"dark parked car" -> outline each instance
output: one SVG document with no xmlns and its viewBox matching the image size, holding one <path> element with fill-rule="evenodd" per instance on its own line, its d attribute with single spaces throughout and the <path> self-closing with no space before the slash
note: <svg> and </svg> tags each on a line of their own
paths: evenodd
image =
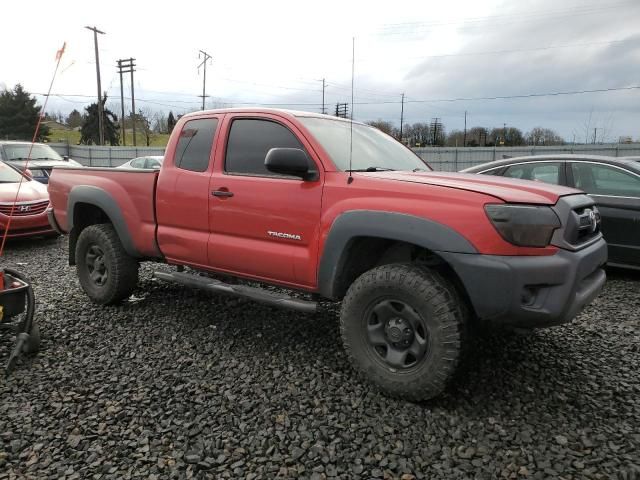
<svg viewBox="0 0 640 480">
<path fill-rule="evenodd" d="M 31 149 L 31 142 L 5 141 L 0 141 L 0 159 L 10 165 L 23 171 L 31 150 L 30 159 L 28 163 L 28 168 L 31 172 L 32 178 L 41 183 L 48 184 L 49 178 L 53 167 L 58 166 L 81 166 L 81 164 L 68 158 L 60 155 L 48 145 L 40 143 L 35 143 Z"/>
<path fill-rule="evenodd" d="M 602 216 L 602 231 L 609 248 L 609 265 L 640 269 L 640 162 L 637 157 L 622 157 L 618 158 L 602 156 L 572 155 L 546 155 L 542 156 L 516 157 L 487 163 L 462 170 L 467 173 L 477 173 L 523 179 L 570 186 L 583 190 L 594 198 Z"/>
</svg>

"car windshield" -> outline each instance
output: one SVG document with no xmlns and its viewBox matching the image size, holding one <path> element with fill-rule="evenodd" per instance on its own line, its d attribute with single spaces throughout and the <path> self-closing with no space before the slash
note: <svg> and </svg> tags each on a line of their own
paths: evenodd
<svg viewBox="0 0 640 480">
<path fill-rule="evenodd" d="M 1 162 L 0 163 L 0 183 L 15 183 L 20 181 L 22 177 L 16 170 L 9 166 Z"/>
<path fill-rule="evenodd" d="M 6 160 L 25 160 L 29 157 L 29 153 L 31 146 L 30 144 L 5 144 L 3 147 Z M 32 149 L 30 158 L 33 160 L 42 160 L 40 159 L 62 161 L 62 157 L 49 146 L 48 145 L 34 144 Z"/>
<path fill-rule="evenodd" d="M 353 123 L 353 141 L 351 169 L 363 171 L 390 170 L 402 170 L 406 171 L 421 170 L 432 170 L 429 166 L 408 148 L 376 128 L 361 124 Z M 345 171 L 349 170 L 350 144 L 351 129 L 350 122 L 326 118 L 310 117 L 298 117 L 301 122 L 316 138 L 331 158 L 338 169 Z"/>
</svg>

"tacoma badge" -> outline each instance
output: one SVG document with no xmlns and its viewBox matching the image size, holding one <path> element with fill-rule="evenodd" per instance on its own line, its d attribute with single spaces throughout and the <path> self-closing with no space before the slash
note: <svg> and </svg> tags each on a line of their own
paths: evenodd
<svg viewBox="0 0 640 480">
<path fill-rule="evenodd" d="M 301 236 L 296 234 L 282 233 L 283 232 L 267 231 L 268 235 L 271 236 L 280 238 L 296 240 L 301 241 Z"/>
</svg>

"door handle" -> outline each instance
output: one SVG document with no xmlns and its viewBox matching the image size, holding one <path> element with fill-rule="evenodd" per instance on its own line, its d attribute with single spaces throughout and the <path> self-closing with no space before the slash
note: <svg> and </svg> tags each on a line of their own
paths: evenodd
<svg viewBox="0 0 640 480">
<path fill-rule="evenodd" d="M 216 190 L 211 192 L 213 196 L 220 197 L 232 197 L 234 196 L 233 192 L 231 192 L 227 190 Z"/>
</svg>

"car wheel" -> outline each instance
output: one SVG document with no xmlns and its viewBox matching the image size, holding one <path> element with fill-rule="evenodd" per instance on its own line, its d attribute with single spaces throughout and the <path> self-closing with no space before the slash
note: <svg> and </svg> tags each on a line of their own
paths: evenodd
<svg viewBox="0 0 640 480">
<path fill-rule="evenodd" d="M 460 298 L 452 285 L 439 274 L 427 268 L 409 264 L 392 264 L 375 268 L 362 275 L 351 285 L 343 302 L 341 314 L 341 333 L 344 347 L 352 364 L 364 378 L 390 396 L 416 401 L 430 399 L 441 393 L 457 368 L 461 353 L 462 334 L 468 310 L 462 307 Z"/>
<path fill-rule="evenodd" d="M 78 277 L 82 288 L 93 301 L 99 304 L 114 304 L 130 296 L 138 283 L 138 262 L 126 253 L 113 226 L 109 224 L 99 224 L 86 227 L 78 237 L 75 254 Z"/>
</svg>

